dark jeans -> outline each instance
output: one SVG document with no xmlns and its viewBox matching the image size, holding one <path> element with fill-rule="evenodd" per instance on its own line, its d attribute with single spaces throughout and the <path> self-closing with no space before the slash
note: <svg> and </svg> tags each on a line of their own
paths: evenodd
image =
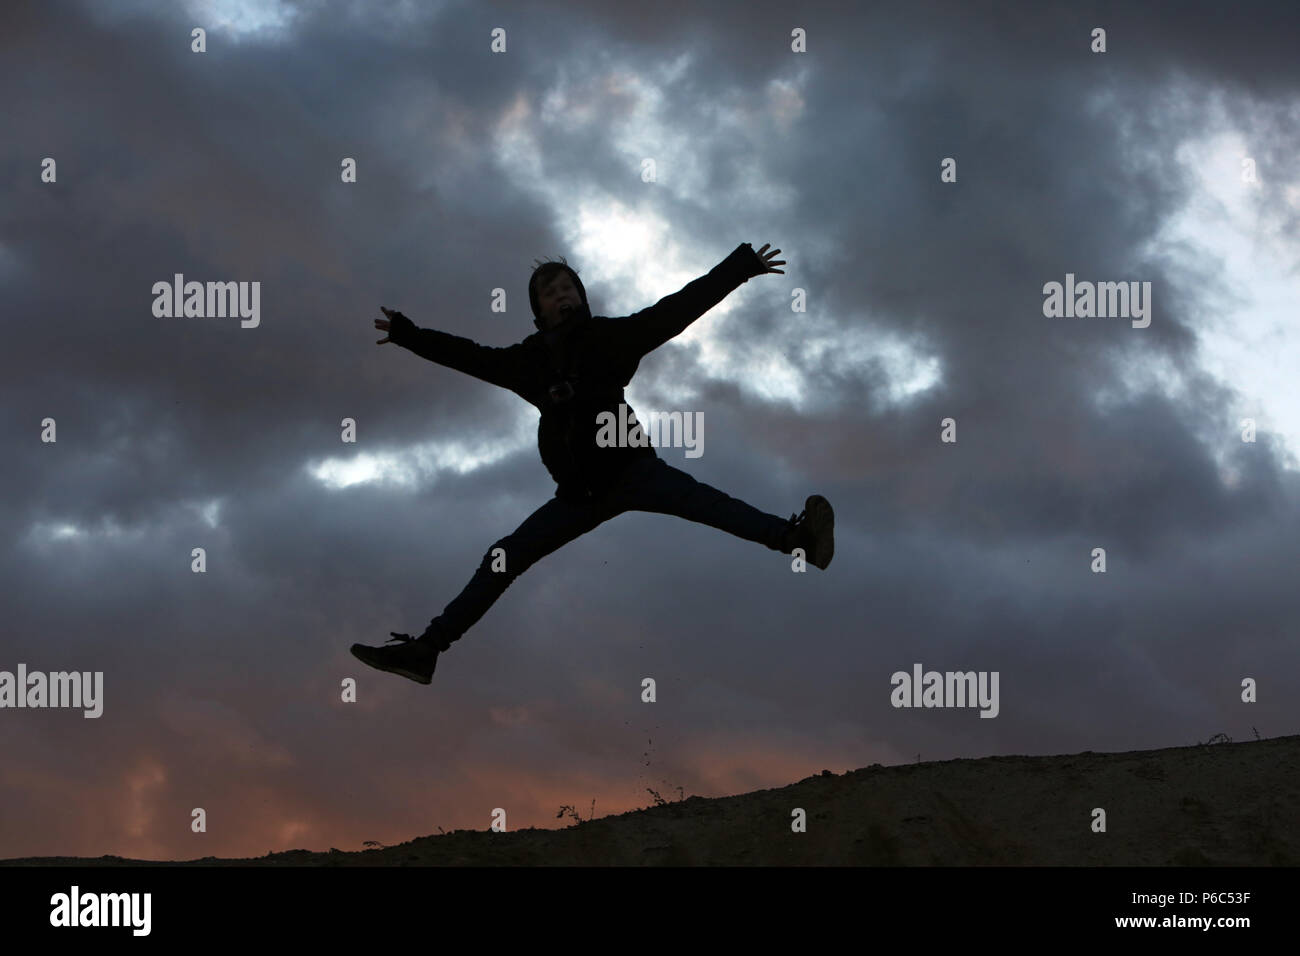
<svg viewBox="0 0 1300 956">
<path fill-rule="evenodd" d="M 549 500 L 524 521 L 513 533 L 493 543 L 464 590 L 429 624 L 436 642 L 445 649 L 478 621 L 519 575 L 545 556 L 615 516 L 630 510 L 668 514 L 705 524 L 784 553 L 782 538 L 789 521 L 763 512 L 708 485 L 654 456 L 634 461 L 604 495 L 576 501 Z M 505 571 L 492 571 L 494 549 L 504 549 Z"/>
</svg>

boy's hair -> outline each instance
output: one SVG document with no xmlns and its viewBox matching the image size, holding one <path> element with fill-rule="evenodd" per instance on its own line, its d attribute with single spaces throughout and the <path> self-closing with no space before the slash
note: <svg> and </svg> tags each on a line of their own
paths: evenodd
<svg viewBox="0 0 1300 956">
<path fill-rule="evenodd" d="M 530 278 L 528 286 L 530 305 L 535 317 L 535 323 L 540 323 L 540 316 L 538 296 L 538 290 L 540 286 L 550 281 L 555 274 L 562 272 L 567 272 L 580 295 L 584 304 L 588 304 L 585 289 L 577 273 L 567 263 L 563 256 L 558 260 L 546 260 L 534 259 L 535 268 Z"/>
</svg>

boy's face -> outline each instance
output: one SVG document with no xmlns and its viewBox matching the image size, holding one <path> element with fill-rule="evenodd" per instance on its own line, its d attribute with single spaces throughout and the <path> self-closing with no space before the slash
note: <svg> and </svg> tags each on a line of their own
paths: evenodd
<svg viewBox="0 0 1300 956">
<path fill-rule="evenodd" d="M 549 282 L 541 287 L 538 292 L 538 304 L 540 315 L 544 328 L 552 328 L 564 320 L 566 308 L 581 306 L 582 298 L 567 272 L 559 272 Z"/>
</svg>

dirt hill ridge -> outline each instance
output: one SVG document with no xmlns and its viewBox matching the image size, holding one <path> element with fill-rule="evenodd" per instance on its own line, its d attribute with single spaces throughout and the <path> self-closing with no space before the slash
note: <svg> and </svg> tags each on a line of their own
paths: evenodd
<svg viewBox="0 0 1300 956">
<path fill-rule="evenodd" d="M 182 861 L 197 866 L 644 865 L 1300 865 L 1300 735 L 1236 743 L 1211 743 L 1157 750 L 1048 756 L 997 756 L 889 766 L 876 765 L 838 775 L 827 771 L 783 787 L 721 798 L 696 797 L 556 828 L 502 832 L 460 830 L 386 847 L 353 852 L 292 850 L 255 858 Z M 97 858 L 43 857 L 2 860 L 3 865 L 148 865 L 175 862 Z M 1093 832 L 1094 807 L 1105 810 L 1106 833 Z M 806 812 L 806 832 L 791 831 L 796 807 Z"/>
</svg>

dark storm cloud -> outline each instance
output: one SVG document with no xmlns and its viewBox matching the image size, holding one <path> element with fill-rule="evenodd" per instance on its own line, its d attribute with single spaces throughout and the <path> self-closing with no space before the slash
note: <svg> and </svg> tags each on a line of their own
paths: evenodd
<svg viewBox="0 0 1300 956">
<path fill-rule="evenodd" d="M 1231 393 L 1195 366 L 1200 311 L 1221 292 L 1216 264 L 1149 252 L 1149 242 L 1194 187 L 1170 160 L 1178 144 L 1205 131 L 1200 102 L 1214 89 L 1234 99 L 1274 200 L 1297 175 L 1293 6 L 1060 6 L 939 4 L 875 9 L 574 3 L 546 10 L 303 4 L 282 33 L 238 37 L 210 26 L 207 55 L 189 53 L 189 30 L 206 16 L 140 4 L 106 12 L 56 2 L 9 10 L 0 74 L 8 103 L 0 232 L 10 348 L 3 353 L 6 639 L 0 665 L 105 670 L 106 717 L 3 711 L 0 856 L 58 852 L 193 856 L 392 841 L 445 826 L 483 827 L 493 806 L 510 806 L 512 826 L 546 825 L 558 806 L 598 795 L 605 810 L 644 805 L 644 785 L 711 794 L 778 785 L 819 769 L 907 759 L 1175 745 L 1256 724 L 1278 734 L 1295 722 L 1294 594 L 1296 483 L 1268 442 L 1246 447 L 1215 428 Z M 428 691 L 360 671 L 345 648 L 420 626 L 457 593 L 490 543 L 510 531 L 553 491 L 533 446 L 468 474 L 329 489 L 304 470 L 312 462 L 513 433 L 536 417 L 513 396 L 375 341 L 380 302 L 423 324 L 502 346 L 533 331 L 524 288 L 533 257 L 564 251 L 574 210 L 513 179 L 492 148 L 503 118 L 524 103 L 546 179 L 636 202 L 638 164 L 605 135 L 637 105 L 609 69 L 652 77 L 684 52 L 694 56 L 662 109 L 706 180 L 698 196 L 663 188 L 654 201 L 679 242 L 715 251 L 700 275 L 743 240 L 782 247 L 788 275 L 753 279 L 735 294 L 745 308 L 699 320 L 737 352 L 789 357 L 811 394 L 800 409 L 754 397 L 689 348 L 668 347 L 645 360 L 636 386 L 652 403 L 683 377 L 699 389 L 710 453 L 697 461 L 665 448 L 669 463 L 782 517 L 817 490 L 837 505 L 838 553 L 829 573 L 792 577 L 785 559 L 712 530 L 660 515 L 623 515 L 531 569 L 444 659 Z M 897 335 L 940 362 L 941 381 L 899 403 L 884 399 L 896 368 L 882 359 L 850 369 L 804 357 L 805 324 L 786 307 L 791 287 L 809 289 L 810 310 L 844 335 Z M 889 674 L 919 661 L 932 668 L 1001 670 L 1001 716 L 890 708 Z M 1042 283 L 1079 278 L 1151 280 L 1157 292 L 1153 324 L 1043 318 Z M 262 326 L 244 331 L 235 319 L 154 319 L 150 286 L 178 272 L 199 280 L 261 280 Z M 1140 393 L 1113 409 L 1096 395 L 1161 362 L 1187 377 L 1188 396 Z M 763 119 L 773 77 L 793 84 L 804 105 L 786 136 Z M 562 82 L 592 115 L 538 128 L 542 97 Z M 1241 676 L 1271 677 L 1270 693 L 1244 718 L 1234 692 Z M 222 822 L 202 845 L 175 836 L 197 805 Z M 743 133 L 718 134 L 710 103 L 752 111 Z M 628 290 L 588 281 L 594 312 L 615 315 Z M 779 187 L 795 197 L 778 218 L 746 200 Z M 510 53 L 493 59 L 486 40 L 494 26 L 508 29 Z M 88 537 L 48 540 L 32 530 L 68 523 Z M 338 703 L 341 677 L 360 677 L 361 703 Z M 1219 477 L 1216 448 L 1242 472 L 1235 488 Z M 357 418 L 361 444 L 338 443 L 341 418 Z M 357 185 L 337 182 L 341 157 L 359 159 Z M 1107 28 L 1110 53 L 1087 52 L 1092 27 Z M 809 54 L 789 53 L 791 27 L 808 29 Z M 57 445 L 36 440 L 44 416 L 59 420 Z M 658 679 L 660 703 L 639 703 L 642 677 Z M 58 185 L 36 178 L 45 155 L 59 160 Z M 189 572 L 193 546 L 208 548 L 208 575 Z M 945 156 L 958 159 L 958 185 L 937 181 Z M 939 421 L 957 419 L 958 444 L 939 443 Z M 1108 549 L 1107 575 L 1087 570 L 1097 546 Z M 507 289 L 509 312 L 487 311 L 495 287 Z M 198 508 L 222 501 L 215 530 Z M 766 182 L 742 178 L 754 159 Z"/>
</svg>

